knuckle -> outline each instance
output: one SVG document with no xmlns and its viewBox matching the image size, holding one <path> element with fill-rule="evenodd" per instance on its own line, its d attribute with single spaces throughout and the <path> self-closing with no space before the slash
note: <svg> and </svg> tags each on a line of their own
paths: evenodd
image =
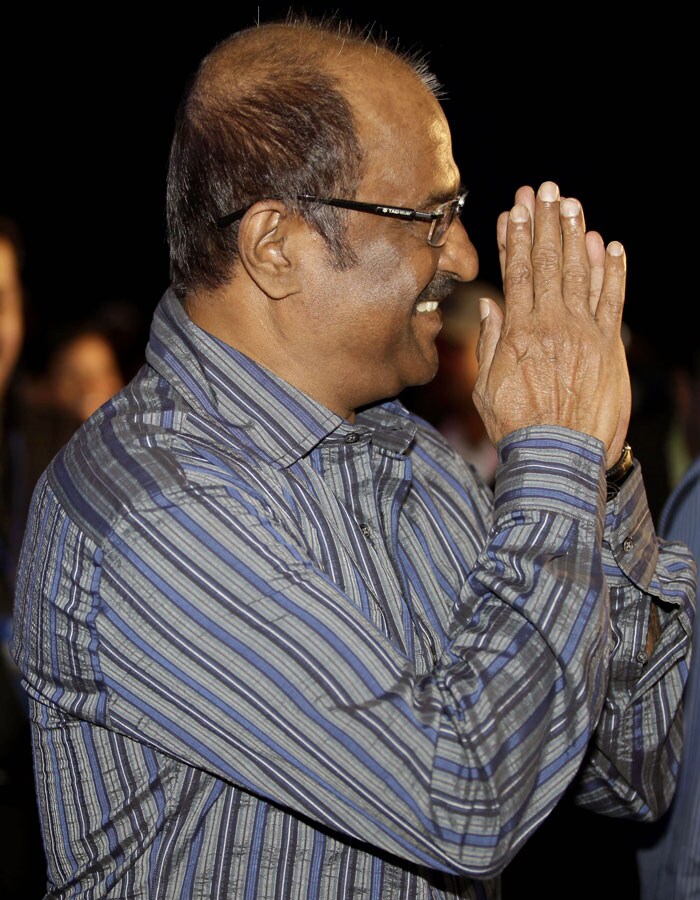
<svg viewBox="0 0 700 900">
<path fill-rule="evenodd" d="M 532 348 L 532 336 L 522 331 L 514 330 L 507 337 L 507 341 L 512 351 L 514 361 L 519 361 L 527 357 L 529 352 Z"/>
<path fill-rule="evenodd" d="M 609 315 L 613 317 L 617 317 L 621 316 L 624 305 L 624 298 L 615 293 L 606 293 L 602 296 L 603 304 L 600 311 L 606 310 Z"/>
<path fill-rule="evenodd" d="M 543 332 L 540 336 L 540 346 L 544 356 L 548 360 L 553 360 L 562 352 L 562 341 L 560 336 L 552 334 L 551 332 Z"/>
<path fill-rule="evenodd" d="M 520 261 L 509 264 L 506 268 L 506 278 L 512 285 L 519 285 L 528 283 L 532 278 L 532 269 L 530 265 L 521 259 Z"/>
<path fill-rule="evenodd" d="M 563 271 L 563 279 L 567 282 L 572 284 L 581 285 L 587 284 L 589 276 L 588 272 L 585 266 L 579 262 L 565 264 Z"/>
<path fill-rule="evenodd" d="M 556 247 L 550 244 L 541 244 L 534 247 L 532 255 L 533 259 L 533 263 L 538 270 L 546 273 L 551 272 L 555 272 L 560 266 L 560 255 Z"/>
</svg>

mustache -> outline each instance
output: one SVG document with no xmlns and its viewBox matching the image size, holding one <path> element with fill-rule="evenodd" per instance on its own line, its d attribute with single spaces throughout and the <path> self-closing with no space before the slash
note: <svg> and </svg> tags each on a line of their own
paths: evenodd
<svg viewBox="0 0 700 900">
<path fill-rule="evenodd" d="M 438 300 L 443 299 L 453 292 L 460 282 L 452 276 L 446 273 L 437 273 L 417 298 L 416 303 L 424 301 Z"/>
</svg>

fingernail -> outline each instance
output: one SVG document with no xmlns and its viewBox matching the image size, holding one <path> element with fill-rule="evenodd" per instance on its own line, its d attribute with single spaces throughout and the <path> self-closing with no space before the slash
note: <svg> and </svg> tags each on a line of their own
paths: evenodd
<svg viewBox="0 0 700 900">
<path fill-rule="evenodd" d="M 615 256 L 622 256 L 624 251 L 623 245 L 617 241 L 611 241 L 607 247 L 607 251 L 610 255 Z"/>
<path fill-rule="evenodd" d="M 570 198 L 566 198 L 560 202 L 560 211 L 563 216 L 573 218 L 579 214 L 581 209 L 580 204 L 577 200 Z"/>
<path fill-rule="evenodd" d="M 488 298 L 479 298 L 479 302 L 480 318 L 482 321 L 487 318 L 490 313 L 490 302 Z"/>
<path fill-rule="evenodd" d="M 510 219 L 515 222 L 525 222 L 529 220 L 529 213 L 527 207 L 521 204 L 517 204 L 510 210 Z"/>
<path fill-rule="evenodd" d="M 559 190 L 558 185 L 550 181 L 546 181 L 540 187 L 538 193 L 539 199 L 546 202 L 553 202 L 559 200 Z"/>
</svg>

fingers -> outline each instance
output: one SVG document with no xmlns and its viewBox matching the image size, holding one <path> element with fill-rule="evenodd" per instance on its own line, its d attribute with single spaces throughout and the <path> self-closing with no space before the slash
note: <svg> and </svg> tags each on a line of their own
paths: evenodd
<svg viewBox="0 0 700 900">
<path fill-rule="evenodd" d="M 536 305 L 548 307 L 561 301 L 563 289 L 563 275 L 567 267 L 563 265 L 564 250 L 563 245 L 563 224 L 568 221 L 569 227 L 565 228 L 567 235 L 567 252 L 571 252 L 577 233 L 577 225 L 581 221 L 574 215 L 562 220 L 560 208 L 560 199 L 559 188 L 554 182 L 548 181 L 541 185 L 536 196 L 534 238 L 532 254 L 534 293 L 534 301 Z"/>
<path fill-rule="evenodd" d="M 606 253 L 603 240 L 599 233 L 594 231 L 586 233 L 586 248 L 590 266 L 589 301 L 589 308 L 592 314 L 596 314 L 604 279 Z"/>
<path fill-rule="evenodd" d="M 522 186 L 516 191 L 514 201 L 515 205 L 519 204 L 525 206 L 528 210 L 531 222 L 534 223 L 536 210 L 536 200 L 535 193 L 532 187 L 528 186 Z"/>
<path fill-rule="evenodd" d="M 623 245 L 617 241 L 613 241 L 608 244 L 605 255 L 603 282 L 596 312 L 596 319 L 603 328 L 609 328 L 612 333 L 619 333 L 622 325 L 626 280 L 626 257 Z"/>
<path fill-rule="evenodd" d="M 500 213 L 497 223 L 497 235 L 499 259 L 505 294 L 512 312 L 527 311 L 537 304 L 545 309 L 563 302 L 571 311 L 587 311 L 596 316 L 608 269 L 610 265 L 602 238 L 597 232 L 586 232 L 584 213 L 579 201 L 574 198 L 560 198 L 558 186 L 553 182 L 543 182 L 536 195 L 531 187 L 523 186 L 516 191 L 514 205 L 509 212 Z M 624 294 L 624 253 L 622 263 L 610 269 L 606 316 L 616 318 L 620 312 Z"/>
<path fill-rule="evenodd" d="M 498 304 L 487 298 L 479 298 L 481 323 L 477 349 L 478 370 L 472 393 L 472 400 L 481 417 L 489 436 L 495 445 L 504 433 L 498 420 L 498 416 L 494 411 L 489 389 L 492 368 L 498 351 L 503 321 L 503 314 Z M 498 365 L 496 365 L 496 380 L 498 381 Z"/>
<path fill-rule="evenodd" d="M 514 204 L 509 213 L 501 213 L 497 223 L 497 235 L 501 272 L 510 315 L 527 314 L 535 304 L 552 304 L 560 301 L 562 290 L 562 224 L 560 218 L 559 187 L 553 182 L 543 182 L 536 195 L 531 187 L 523 186 L 516 191 Z M 583 215 L 577 202 L 573 201 L 573 215 L 570 214 L 568 249 L 575 248 L 579 263 L 585 253 Z M 581 265 L 573 265 L 572 277 L 581 277 Z M 584 295 L 588 298 L 586 281 Z M 582 289 L 579 285 L 577 289 L 580 296 Z"/>
<path fill-rule="evenodd" d="M 487 298 L 480 298 L 481 329 L 476 351 L 480 375 L 485 378 L 491 366 L 500 335 L 503 318 L 503 314 L 498 304 Z"/>
<path fill-rule="evenodd" d="M 509 212 L 503 212 L 498 216 L 497 225 L 497 241 L 501 279 L 502 283 L 505 284 L 505 275 L 507 248 L 507 227 L 509 216 Z"/>
<path fill-rule="evenodd" d="M 600 233 L 591 231 L 586 234 L 586 248 L 590 266 L 589 305 L 590 310 L 596 317 L 600 324 L 606 324 L 616 331 L 621 328 L 626 285 L 626 256 L 622 244 L 616 241 L 611 242 L 606 249 Z"/>
<path fill-rule="evenodd" d="M 532 217 L 528 205 L 516 202 L 501 224 L 501 229 L 505 228 L 504 244 L 499 249 L 501 257 L 504 291 L 508 303 L 509 315 L 515 317 L 519 314 L 525 314 L 531 311 L 534 300 L 533 286 L 532 235 Z"/>
<path fill-rule="evenodd" d="M 503 316 L 495 304 L 487 305 L 478 345 L 479 373 L 472 396 L 492 441 L 517 428 L 543 423 L 556 424 L 599 437 L 611 454 L 620 447 L 629 419 L 630 401 L 629 378 L 624 348 L 620 338 L 625 287 L 625 259 L 623 247 L 615 241 L 606 248 L 598 232 L 587 233 L 583 210 L 577 198 L 561 198 L 555 182 L 544 182 L 536 194 L 527 186 L 516 192 L 514 207 L 498 216 L 497 229 L 499 252 L 504 279 L 505 305 Z"/>
<path fill-rule="evenodd" d="M 562 247 L 562 271 L 561 282 L 563 299 L 568 308 L 575 311 L 595 312 L 591 308 L 590 294 L 591 274 L 591 262 L 587 244 L 583 211 L 578 200 L 570 198 L 560 200 Z"/>
</svg>

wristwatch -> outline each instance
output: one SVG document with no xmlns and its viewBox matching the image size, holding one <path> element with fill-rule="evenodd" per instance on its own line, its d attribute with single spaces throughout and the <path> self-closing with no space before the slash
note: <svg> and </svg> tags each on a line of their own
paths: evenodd
<svg viewBox="0 0 700 900">
<path fill-rule="evenodd" d="M 633 467 L 634 458 L 630 444 L 625 440 L 620 457 L 612 467 L 606 470 L 607 498 L 608 501 L 612 500 L 618 494 L 621 487 Z"/>
</svg>

